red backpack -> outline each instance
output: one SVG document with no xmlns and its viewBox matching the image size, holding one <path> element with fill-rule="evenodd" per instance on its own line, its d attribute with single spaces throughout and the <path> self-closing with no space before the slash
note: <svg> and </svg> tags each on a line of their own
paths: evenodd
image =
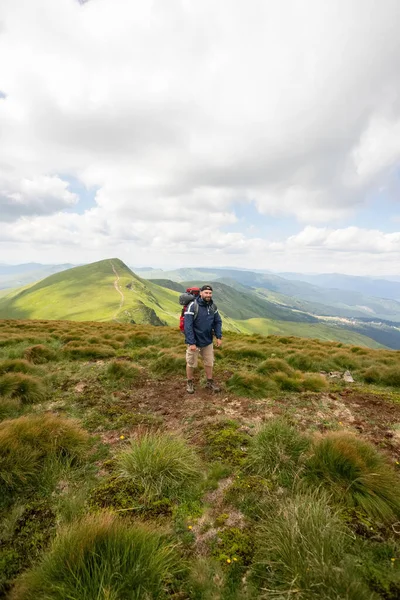
<svg viewBox="0 0 400 600">
<path fill-rule="evenodd" d="M 186 289 L 186 292 L 181 294 L 179 298 L 179 302 L 183 307 L 181 311 L 179 327 L 181 332 L 184 332 L 184 317 L 188 307 L 190 303 L 196 299 L 199 295 L 200 291 L 200 287 L 190 287 Z"/>
</svg>

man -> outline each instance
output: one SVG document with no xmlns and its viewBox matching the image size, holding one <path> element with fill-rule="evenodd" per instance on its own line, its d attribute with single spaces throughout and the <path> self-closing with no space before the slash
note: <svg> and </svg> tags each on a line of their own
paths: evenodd
<svg viewBox="0 0 400 600">
<path fill-rule="evenodd" d="M 214 383 L 213 378 L 214 353 L 213 346 L 213 335 L 215 335 L 217 347 L 220 347 L 222 343 L 222 321 L 216 306 L 213 303 L 212 296 L 213 290 L 211 286 L 207 284 L 202 286 L 200 290 L 200 297 L 190 303 L 184 317 L 184 323 L 185 341 L 187 345 L 186 356 L 187 392 L 191 394 L 194 393 L 194 370 L 198 364 L 198 357 L 200 353 L 202 358 L 207 379 L 206 388 L 214 392 L 220 392 L 219 387 Z"/>
</svg>

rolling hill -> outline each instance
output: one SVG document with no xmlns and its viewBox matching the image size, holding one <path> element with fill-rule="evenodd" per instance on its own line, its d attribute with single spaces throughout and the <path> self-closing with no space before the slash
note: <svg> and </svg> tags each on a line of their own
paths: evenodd
<svg viewBox="0 0 400 600">
<path fill-rule="evenodd" d="M 38 319 L 84 321 L 111 321 L 144 324 L 177 326 L 180 309 L 178 301 L 179 294 L 190 282 L 179 283 L 164 279 L 148 280 L 139 277 L 117 258 L 113 258 L 59 272 L 38 282 L 9 292 L 0 296 L 0 319 Z M 224 321 L 224 329 L 244 333 L 280 334 L 339 341 L 372 347 L 385 345 L 384 339 L 374 339 L 366 326 L 357 331 L 336 322 L 324 322 L 299 307 L 286 306 L 275 297 L 272 301 L 258 290 L 248 287 L 227 276 L 223 281 L 213 281 L 214 297 Z M 196 285 L 207 279 L 195 280 Z"/>
</svg>

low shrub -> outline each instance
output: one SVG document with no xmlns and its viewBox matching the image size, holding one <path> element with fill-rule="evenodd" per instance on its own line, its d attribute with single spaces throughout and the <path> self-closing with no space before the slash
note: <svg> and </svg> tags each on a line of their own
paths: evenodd
<svg viewBox="0 0 400 600">
<path fill-rule="evenodd" d="M 48 392 L 45 383 L 40 379 L 31 375 L 17 372 L 11 372 L 0 376 L 0 395 L 14 399 L 19 399 L 24 404 L 30 404 L 42 401 L 46 398 Z"/>
<path fill-rule="evenodd" d="M 230 420 L 228 421 L 223 421 L 208 425 L 204 431 L 204 436 L 206 444 L 205 449 L 206 456 L 210 460 L 216 460 L 235 465 L 241 464 L 247 454 L 247 447 L 249 442 L 250 436 L 241 430 L 239 424 L 234 421 Z"/>
<path fill-rule="evenodd" d="M 152 530 L 138 525 L 129 527 L 126 523 L 107 513 L 87 517 L 63 530 L 53 543 L 50 550 L 39 565 L 28 573 L 17 583 L 13 596 L 14 600 L 35 600 L 40 597 L 50 600 L 64 600 L 68 598 L 95 600 L 100 598 L 118 600 L 140 600 L 146 598 L 156 598 L 160 599 L 168 597 L 167 586 L 180 569 L 179 561 L 174 547 L 159 534 Z"/>
<path fill-rule="evenodd" d="M 387 600 L 398 600 L 400 597 L 400 561 L 398 558 L 400 555 L 400 545 L 398 541 L 390 540 L 386 542 L 381 541 L 361 540 L 358 545 L 357 552 L 361 565 L 361 571 L 364 577 L 371 589 L 378 593 L 380 598 Z"/>
<path fill-rule="evenodd" d="M 250 441 L 246 463 L 245 470 L 262 477 L 271 479 L 280 485 L 290 486 L 300 471 L 300 458 L 310 445 L 310 440 L 293 426 L 283 419 L 277 418 L 265 423 L 260 430 Z"/>
<path fill-rule="evenodd" d="M 287 499 L 278 504 L 275 513 L 258 527 L 256 540 L 255 573 L 262 588 L 272 589 L 278 598 L 295 597 L 302 600 L 322 599 L 337 600 L 367 600 L 375 597 L 364 584 L 353 562 L 347 554 L 350 538 L 340 514 L 331 510 L 325 497 L 319 497 L 315 494 L 306 494 Z M 266 594 L 258 597 L 267 598 L 271 597 Z"/>
<path fill-rule="evenodd" d="M 24 352 L 24 358 L 31 362 L 35 364 L 43 364 L 48 362 L 57 360 L 58 356 L 57 352 L 51 348 L 42 344 L 39 344 L 26 348 Z"/>
<path fill-rule="evenodd" d="M 253 558 L 255 547 L 255 542 L 253 533 L 248 530 L 235 527 L 230 527 L 224 529 L 218 533 L 218 538 L 213 551 L 213 555 L 225 566 L 232 563 L 236 563 L 239 565 L 247 566 L 251 564 Z"/>
<path fill-rule="evenodd" d="M 330 432 L 319 438 L 313 444 L 312 452 L 307 460 L 304 475 L 306 484 L 312 484 L 327 490 L 336 502 L 362 509 L 368 516 L 388 522 L 398 519 L 400 515 L 400 480 L 397 474 L 386 461 L 384 457 L 369 443 L 347 432 Z"/>
<path fill-rule="evenodd" d="M 227 380 L 226 385 L 228 390 L 237 395 L 253 398 L 262 398 L 268 395 L 269 392 L 276 392 L 278 388 L 277 384 L 269 379 L 266 378 L 259 375 L 254 375 L 242 372 L 238 372 L 233 375 Z"/>
<path fill-rule="evenodd" d="M 50 414 L 43 415 L 33 415 L 20 417 L 16 419 L 3 421 L 0 425 L 0 480 L 7 489 L 9 493 L 13 493 L 19 489 L 30 485 L 40 474 L 40 466 L 46 458 L 52 456 L 60 458 L 67 457 L 71 460 L 77 460 L 86 452 L 89 436 L 75 421 Z"/>
<path fill-rule="evenodd" d="M 181 438 L 167 434 L 157 433 L 145 433 L 144 435 L 133 441 L 128 449 L 121 452 L 117 459 L 117 470 L 120 475 L 136 485 L 140 491 L 144 501 L 150 501 L 163 498 L 172 499 L 181 499 L 191 495 L 196 489 L 202 478 L 202 474 L 200 460 L 195 451 Z"/>
</svg>

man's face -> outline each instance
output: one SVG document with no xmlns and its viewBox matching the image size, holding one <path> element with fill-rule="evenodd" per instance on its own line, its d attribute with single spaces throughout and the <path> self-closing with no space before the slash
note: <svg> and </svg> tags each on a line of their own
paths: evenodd
<svg viewBox="0 0 400 600">
<path fill-rule="evenodd" d="M 210 290 L 205 290 L 200 292 L 200 295 L 203 300 L 207 302 L 210 302 L 212 298 L 212 291 Z"/>
</svg>

